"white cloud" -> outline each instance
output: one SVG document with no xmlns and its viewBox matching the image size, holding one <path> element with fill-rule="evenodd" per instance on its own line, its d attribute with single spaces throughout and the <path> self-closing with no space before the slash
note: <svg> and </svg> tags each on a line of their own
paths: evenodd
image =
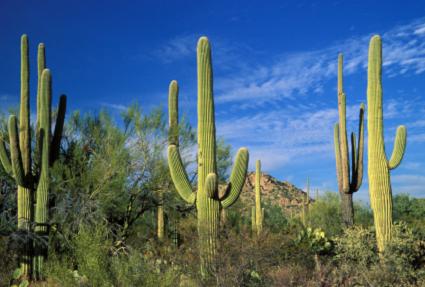
<svg viewBox="0 0 425 287">
<path fill-rule="evenodd" d="M 124 105 L 120 104 L 106 103 L 101 103 L 102 106 L 106 106 L 106 107 L 114 109 L 120 111 L 124 111 L 128 109 L 128 107 Z"/>
<path fill-rule="evenodd" d="M 290 109 L 284 110 L 273 110 L 249 115 L 244 117 L 234 118 L 218 121 L 217 126 L 218 134 L 231 142 L 242 142 L 248 146 L 252 158 L 261 158 L 265 167 L 271 170 L 277 169 L 290 163 L 295 159 L 311 157 L 313 155 L 333 158 L 333 125 L 338 121 L 338 116 L 337 109 L 327 108 L 321 109 L 311 105 L 292 105 Z M 358 105 L 347 106 L 347 118 L 348 126 L 357 126 L 358 122 Z"/>
<path fill-rule="evenodd" d="M 185 35 L 179 36 L 174 38 L 170 40 L 156 51 L 153 53 L 156 57 L 167 63 L 182 59 L 190 55 L 194 55 L 196 52 L 196 41 L 197 39 L 195 35 Z"/>
<path fill-rule="evenodd" d="M 367 51 L 371 34 L 362 37 L 352 38 L 332 46 L 319 50 L 280 55 L 273 65 L 267 67 L 261 66 L 230 76 L 226 75 L 226 79 L 217 79 L 217 83 L 224 81 L 224 85 L 216 85 L 217 103 L 243 102 L 247 105 L 254 106 L 265 102 L 278 100 L 284 98 L 292 98 L 297 95 L 304 95 L 310 92 L 321 91 L 325 80 L 336 78 L 337 66 L 337 56 L 340 51 L 344 53 L 344 74 L 352 74 L 367 67 Z M 409 72 L 418 74 L 425 71 L 425 19 L 421 19 L 398 27 L 382 34 L 383 44 L 383 57 L 384 73 L 391 77 Z"/>
</svg>

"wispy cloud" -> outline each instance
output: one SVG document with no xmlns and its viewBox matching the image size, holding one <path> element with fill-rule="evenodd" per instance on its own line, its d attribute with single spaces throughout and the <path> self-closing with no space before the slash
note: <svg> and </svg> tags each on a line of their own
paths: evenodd
<svg viewBox="0 0 425 287">
<path fill-rule="evenodd" d="M 242 60 L 244 54 L 248 54 L 255 55 L 261 53 L 244 44 L 245 43 L 237 42 L 232 42 L 217 36 L 212 35 L 208 37 L 212 46 L 212 51 L 214 59 L 214 66 L 219 67 L 223 71 L 229 71 L 233 70 L 242 71 L 246 71 L 250 70 L 250 66 L 248 69 L 248 63 Z M 177 36 L 165 42 L 153 52 L 153 56 L 159 60 L 167 64 L 185 60 L 190 58 L 195 59 L 196 55 L 196 48 L 198 39 L 203 35 L 199 33 L 194 33 L 190 34 L 185 34 Z"/>
<path fill-rule="evenodd" d="M 273 170 L 290 163 L 295 159 L 304 158 L 314 155 L 332 156 L 333 146 L 332 137 L 333 139 L 333 126 L 338 120 L 337 108 L 320 108 L 316 105 L 311 104 L 309 105 L 289 105 L 289 108 L 285 110 L 274 110 L 262 113 L 253 114 L 238 118 L 231 118 L 227 120 L 220 120 L 217 125 L 217 130 L 219 134 L 231 142 L 242 142 L 249 147 L 252 158 L 261 158 L 267 168 Z M 347 119 L 349 126 L 354 126 L 358 118 L 358 106 L 355 105 L 347 107 Z"/>
<path fill-rule="evenodd" d="M 128 109 L 128 106 L 120 104 L 106 103 L 101 103 L 102 106 L 110 108 L 116 110 L 120 111 L 124 111 Z"/>
<path fill-rule="evenodd" d="M 174 38 L 170 40 L 159 48 L 154 52 L 154 56 L 155 56 L 164 62 L 168 63 L 183 59 L 185 57 L 194 55 L 196 52 L 196 42 L 197 38 L 196 35 L 183 35 Z"/>
<path fill-rule="evenodd" d="M 252 105 L 257 105 L 263 102 L 278 100 L 284 98 L 291 98 L 297 95 L 304 95 L 311 92 L 316 92 L 321 90 L 325 81 L 336 77 L 336 57 L 339 52 L 344 52 L 344 71 L 346 75 L 352 74 L 366 68 L 368 43 L 371 35 L 366 35 L 361 37 L 351 38 L 324 49 L 313 51 L 306 51 L 278 56 L 273 66 L 260 66 L 243 73 L 237 73 L 230 77 L 226 74 L 226 79 L 218 79 L 216 83 L 225 82 L 217 86 L 217 103 L 238 102 L 248 102 Z M 425 19 L 421 19 L 405 25 L 399 26 L 385 33 L 381 33 L 383 41 L 383 63 L 385 73 L 390 77 L 411 72 L 418 74 L 425 71 Z"/>
</svg>

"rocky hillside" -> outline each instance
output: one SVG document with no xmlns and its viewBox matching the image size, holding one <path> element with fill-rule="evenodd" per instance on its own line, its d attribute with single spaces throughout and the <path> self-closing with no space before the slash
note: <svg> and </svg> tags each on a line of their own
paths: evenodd
<svg viewBox="0 0 425 287">
<path fill-rule="evenodd" d="M 273 177 L 265 173 L 264 172 L 260 180 L 262 199 L 262 203 L 268 203 L 277 204 L 281 206 L 284 210 L 289 210 L 294 208 L 299 209 L 303 203 L 303 199 L 306 195 L 306 192 L 287 181 L 280 181 Z M 249 172 L 243 190 L 240 196 L 240 198 L 244 204 L 251 206 L 254 204 L 255 196 L 254 192 L 255 176 L 255 172 Z M 314 201 L 311 198 L 310 201 Z"/>
</svg>

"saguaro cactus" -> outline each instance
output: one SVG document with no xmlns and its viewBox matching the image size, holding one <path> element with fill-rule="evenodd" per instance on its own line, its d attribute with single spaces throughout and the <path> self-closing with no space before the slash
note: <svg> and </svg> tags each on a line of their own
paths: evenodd
<svg viewBox="0 0 425 287">
<path fill-rule="evenodd" d="M 262 232 L 263 222 L 264 209 L 261 206 L 261 187 L 260 183 L 261 175 L 261 161 L 257 159 L 256 164 L 255 185 L 255 207 L 252 208 L 254 215 L 253 220 L 255 219 L 253 226 L 254 227 L 253 232 L 258 234 L 256 235 L 258 235 Z"/>
<path fill-rule="evenodd" d="M 351 133 L 351 181 L 350 178 L 350 167 L 346 125 L 346 96 L 343 90 L 343 55 L 339 53 L 338 60 L 338 82 L 337 86 L 338 100 L 339 123 L 335 124 L 334 131 L 334 141 L 338 187 L 341 199 L 341 203 L 342 221 L 345 226 L 351 226 L 354 224 L 353 193 L 359 189 L 362 183 L 363 171 L 364 135 L 364 105 L 362 102 L 360 106 L 359 123 L 359 134 L 357 147 L 356 151 L 356 136 L 354 132 Z"/>
<path fill-rule="evenodd" d="M 198 87 L 198 186 L 197 192 L 193 192 L 179 152 L 178 131 L 178 86 L 176 81 L 171 82 L 169 90 L 169 116 L 170 132 L 168 152 L 168 160 L 171 176 L 177 190 L 183 199 L 188 203 L 195 204 L 197 209 L 199 244 L 201 263 L 201 272 L 204 276 L 213 271 L 217 247 L 217 242 L 220 219 L 220 208 L 226 208 L 232 205 L 238 198 L 245 181 L 248 161 L 248 150 L 244 148 L 239 149 L 226 191 L 221 198 L 218 193 L 218 183 L 216 157 L 215 122 L 213 94 L 213 88 L 211 54 L 210 44 L 206 37 L 200 37 L 197 47 Z"/>
<path fill-rule="evenodd" d="M 37 100 L 36 148 L 35 159 L 31 159 L 31 136 L 29 86 L 28 38 L 24 34 L 21 39 L 21 95 L 19 125 L 19 130 L 16 115 L 11 115 L 9 119 L 9 141 L 10 159 L 6 149 L 6 144 L 2 135 L 0 135 L 0 158 L 3 167 L 8 174 L 14 178 L 18 187 L 18 229 L 26 235 L 25 243 L 22 247 L 22 252 L 19 260 L 22 273 L 25 278 L 42 279 L 41 271 L 44 258 L 47 256 L 47 250 L 42 240 L 38 239 L 33 242 L 30 238 L 29 233 L 34 232 L 40 237 L 47 237 L 48 228 L 48 205 L 47 207 L 49 184 L 49 167 L 59 155 L 59 146 L 63 128 L 66 105 L 66 96 L 61 96 L 59 105 L 54 134 L 51 136 L 51 72 L 45 68 L 45 53 L 44 45 L 40 44 L 38 48 L 38 77 Z"/>
<path fill-rule="evenodd" d="M 163 195 L 163 191 L 160 191 L 159 194 L 159 203 L 157 207 L 157 236 L 159 241 L 163 241 L 164 237 L 165 230 L 164 219 L 164 209 L 163 202 L 164 204 Z"/>
<path fill-rule="evenodd" d="M 398 126 L 391 159 L 387 161 L 384 142 L 382 88 L 382 45 L 380 36 L 376 35 L 370 39 L 368 62 L 368 81 L 367 92 L 368 114 L 368 166 L 369 188 L 371 206 L 373 210 L 377 241 L 378 248 L 380 252 L 384 251 L 386 243 L 391 239 L 392 219 L 392 194 L 390 176 L 390 170 L 396 168 L 400 163 L 404 155 L 406 144 L 407 132 L 405 126 Z"/>
<path fill-rule="evenodd" d="M 304 226 L 308 225 L 307 224 L 307 217 L 306 219 L 309 210 L 310 200 L 310 180 L 308 176 L 307 181 L 306 192 L 307 193 L 303 194 L 302 202 L 301 215 L 301 221 Z"/>
</svg>

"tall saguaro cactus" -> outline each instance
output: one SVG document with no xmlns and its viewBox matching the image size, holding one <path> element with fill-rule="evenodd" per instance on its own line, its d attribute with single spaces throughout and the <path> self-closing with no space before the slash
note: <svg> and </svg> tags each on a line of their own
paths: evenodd
<svg viewBox="0 0 425 287">
<path fill-rule="evenodd" d="M 256 164 L 255 185 L 255 207 L 252 208 L 252 212 L 254 213 L 252 220 L 254 220 L 254 224 L 252 224 L 253 228 L 253 232 L 257 232 L 257 235 L 261 234 L 263 225 L 263 220 L 264 210 L 261 206 L 261 187 L 260 183 L 261 177 L 261 161 L 257 159 Z"/>
<path fill-rule="evenodd" d="M 21 88 L 19 126 L 15 115 L 10 116 L 8 125 L 10 158 L 7 151 L 4 137 L 0 134 L 0 160 L 5 171 L 14 178 L 18 187 L 18 228 L 26 237 L 19 260 L 22 273 L 25 278 L 42 279 L 41 269 L 44 259 L 47 255 L 47 249 L 42 241 L 46 241 L 48 222 L 48 201 L 49 179 L 49 168 L 59 154 L 59 146 L 63 128 L 66 105 L 66 98 L 63 94 L 60 99 L 54 134 L 51 136 L 51 73 L 45 66 L 45 51 L 44 44 L 38 45 L 38 77 L 37 100 L 37 113 L 36 134 L 34 159 L 31 158 L 31 136 L 30 113 L 29 84 L 29 64 L 28 41 L 27 35 L 23 35 L 21 39 Z M 34 232 L 37 236 L 33 243 L 29 234 Z"/>
<path fill-rule="evenodd" d="M 368 170 L 370 199 L 374 217 L 378 249 L 381 253 L 385 248 L 386 243 L 390 240 L 391 236 L 392 222 L 392 194 L 390 176 L 390 171 L 398 166 L 401 162 L 405 151 L 407 134 L 406 127 L 401 125 L 397 129 L 396 136 L 391 158 L 388 161 L 385 151 L 383 121 L 382 71 L 382 45 L 380 36 L 376 35 L 370 39 L 368 62 L 368 81 L 367 92 L 368 114 Z"/>
<path fill-rule="evenodd" d="M 356 147 L 356 136 L 354 132 L 351 133 L 351 180 L 350 177 L 350 165 L 346 126 L 346 96 L 343 90 L 343 55 L 339 53 L 338 60 L 338 101 L 339 123 L 335 124 L 334 131 L 334 141 L 338 187 L 341 199 L 341 203 L 342 221 L 345 226 L 351 226 L 354 224 L 353 193 L 359 189 L 362 183 L 363 171 L 364 135 L 364 104 L 360 104 L 359 125 L 359 134 L 357 148 Z"/>
<path fill-rule="evenodd" d="M 216 255 L 219 225 L 220 221 L 220 209 L 229 207 L 237 200 L 244 184 L 247 170 L 248 158 L 248 150 L 244 148 L 239 149 L 236 158 L 235 164 L 230 177 L 230 181 L 223 196 L 219 196 L 216 157 L 215 122 L 213 94 L 213 85 L 211 55 L 211 49 L 207 37 L 200 37 L 197 46 L 198 103 L 198 184 L 197 192 L 193 192 L 179 152 L 178 127 L 178 86 L 176 81 L 172 81 L 169 88 L 169 117 L 170 131 L 168 153 L 168 162 L 172 179 L 178 192 L 185 201 L 191 204 L 196 204 L 197 211 L 199 243 L 201 262 L 201 272 L 204 276 L 214 271 L 214 264 Z"/>
</svg>

